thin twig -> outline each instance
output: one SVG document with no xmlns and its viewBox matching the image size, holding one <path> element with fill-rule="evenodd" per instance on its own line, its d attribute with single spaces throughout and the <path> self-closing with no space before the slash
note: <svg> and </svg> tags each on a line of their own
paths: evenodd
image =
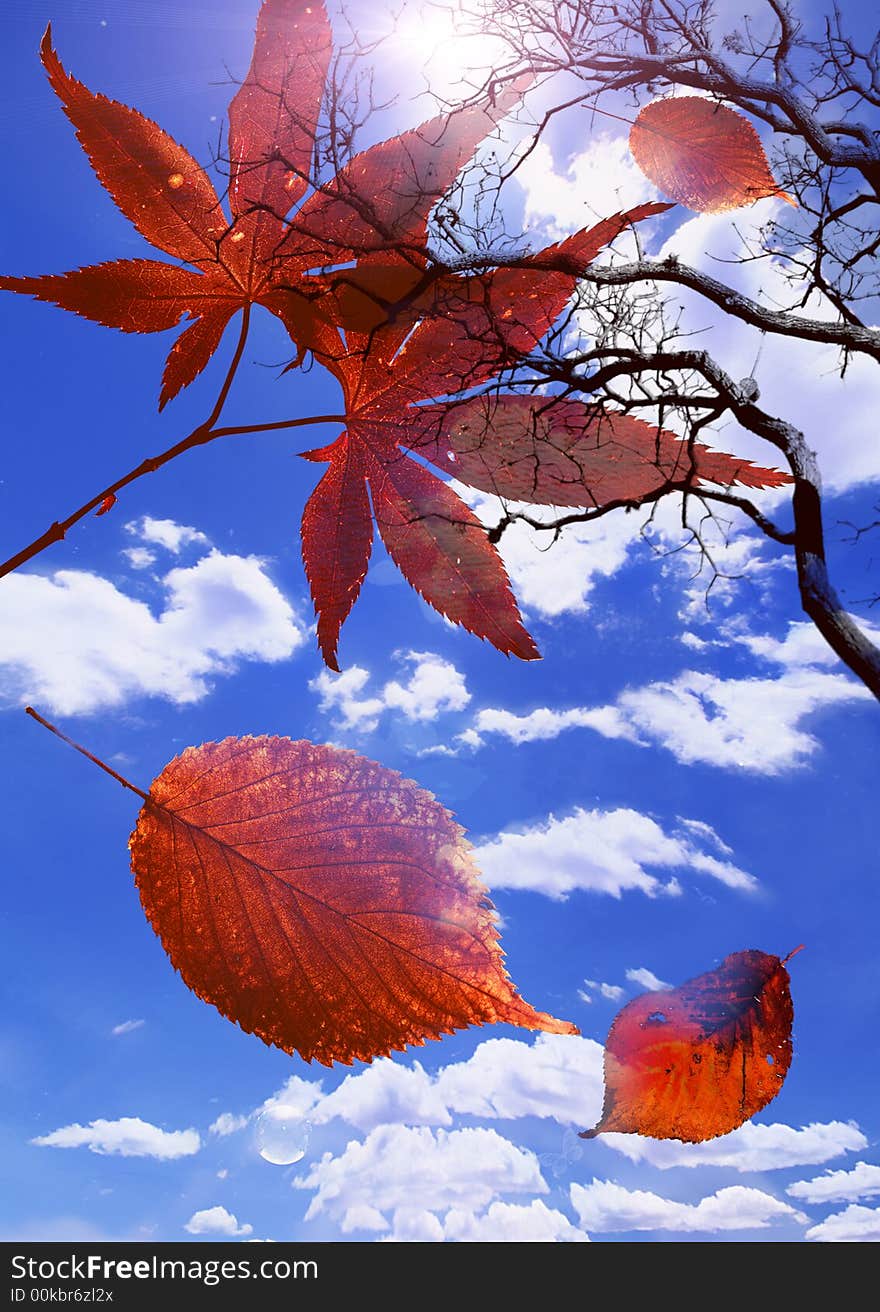
<svg viewBox="0 0 880 1312">
<path fill-rule="evenodd" d="M 220 437 L 275 430 L 328 422 L 345 422 L 344 416 L 334 415 L 315 416 L 260 425 L 213 428 L 223 408 L 243 354 L 249 325 L 249 307 L 246 306 L 236 349 L 214 406 L 208 418 L 188 435 L 159 455 L 146 459 L 134 469 L 95 495 L 65 519 L 54 523 L 40 536 L 0 565 L 0 578 L 8 575 L 52 545 L 64 539 L 70 528 L 109 499 L 114 499 L 118 492 L 146 474 L 154 472 L 185 452 Z"/>
<path fill-rule="evenodd" d="M 24 709 L 28 715 L 63 741 L 98 766 L 125 788 L 135 793 L 145 801 L 149 801 L 149 795 L 126 779 L 100 759 L 62 732 L 54 725 L 43 717 L 32 707 L 28 706 Z"/>
</svg>

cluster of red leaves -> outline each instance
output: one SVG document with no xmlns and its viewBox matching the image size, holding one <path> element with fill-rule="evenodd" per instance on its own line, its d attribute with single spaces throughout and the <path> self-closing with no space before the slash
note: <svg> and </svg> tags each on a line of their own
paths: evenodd
<svg viewBox="0 0 880 1312">
<path fill-rule="evenodd" d="M 307 454 L 330 465 L 305 507 L 302 525 L 303 556 L 318 619 L 318 639 L 325 661 L 336 670 L 338 634 L 367 574 L 375 520 L 387 551 L 410 583 L 435 609 L 506 653 L 532 660 L 538 649 L 523 626 L 501 558 L 471 508 L 423 460 L 469 485 L 511 499 L 566 506 L 633 504 L 671 489 L 709 482 L 776 486 L 784 476 L 680 440 L 631 418 L 577 402 L 500 394 L 488 401 L 456 400 L 456 394 L 495 383 L 501 372 L 523 360 L 554 326 L 575 289 L 579 272 L 624 229 L 669 207 L 653 203 L 613 216 L 533 256 L 478 274 L 456 273 L 432 263 L 426 252 L 429 215 L 486 134 L 517 102 L 528 78 L 494 97 L 441 116 L 356 156 L 316 187 L 313 157 L 332 37 L 322 2 L 267 0 L 260 10 L 252 65 L 229 107 L 229 216 L 205 170 L 173 138 L 137 111 L 90 91 L 64 69 L 46 32 L 42 47 L 43 64 L 100 181 L 146 240 L 191 268 L 145 259 L 119 260 L 58 275 L 0 278 L 0 288 L 29 294 L 125 332 L 154 332 L 193 319 L 171 348 L 163 374 L 160 408 L 204 369 L 234 313 L 256 303 L 280 318 L 297 348 L 297 360 L 308 350 L 340 380 L 345 397 L 346 432 L 329 447 Z"/>
<path fill-rule="evenodd" d="M 426 253 L 429 214 L 486 134 L 516 103 L 524 84 L 366 150 L 317 187 L 312 162 L 332 39 L 320 0 L 264 0 L 251 67 L 229 108 L 229 214 L 205 171 L 183 147 L 138 112 L 90 91 L 65 70 L 45 33 L 43 64 L 99 179 L 142 236 L 181 265 L 143 259 L 121 260 L 49 277 L 2 277 L 0 287 L 34 296 L 125 332 L 155 332 L 192 320 L 170 350 L 162 382 L 160 408 L 204 369 L 234 313 L 258 303 L 280 318 L 301 356 L 308 350 L 339 379 L 345 397 L 346 431 L 328 447 L 306 455 L 329 466 L 304 509 L 302 539 L 323 656 L 335 668 L 338 634 L 367 573 L 374 517 L 386 548 L 407 579 L 435 608 L 506 653 L 536 657 L 494 546 L 468 506 L 424 462 L 472 487 L 513 500 L 579 508 L 630 504 L 703 482 L 778 485 L 785 478 L 631 418 L 568 398 L 476 393 L 522 361 L 555 326 L 585 266 L 627 227 L 669 207 L 656 203 L 613 216 L 537 254 L 474 275 L 437 266 Z M 445 809 L 417 785 L 354 753 L 276 738 L 246 738 L 187 749 L 154 780 L 131 839 L 132 863 L 145 912 L 189 988 L 264 1041 L 322 1062 L 363 1060 L 470 1025 L 500 1021 L 561 1034 L 578 1031 L 523 1002 L 506 975 L 492 909 L 462 831 Z M 731 1130 L 774 1096 L 790 1064 L 791 1004 L 783 962 L 751 951 L 678 989 L 637 999 L 621 1012 L 608 1040 L 606 1111 L 592 1134 L 614 1129 L 699 1140 Z M 651 178 L 683 203 L 714 210 L 777 192 L 755 136 L 702 100 L 648 106 L 633 129 L 633 154 Z"/>
</svg>

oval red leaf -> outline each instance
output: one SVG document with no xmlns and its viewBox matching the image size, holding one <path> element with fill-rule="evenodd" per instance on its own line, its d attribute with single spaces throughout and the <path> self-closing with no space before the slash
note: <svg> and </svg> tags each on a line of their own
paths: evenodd
<svg viewBox="0 0 880 1312">
<path fill-rule="evenodd" d="M 790 1065 L 793 1012 L 788 973 L 780 958 L 750 949 L 727 957 L 718 968 L 690 980 L 677 989 L 652 992 L 633 999 L 616 1015 L 605 1050 L 605 1099 L 601 1121 L 580 1137 L 589 1138 L 612 1131 L 699 1142 L 731 1132 L 768 1104 L 781 1089 Z"/>
<path fill-rule="evenodd" d="M 700 212 L 719 212 L 744 206 L 762 198 L 778 195 L 792 203 L 773 178 L 759 137 L 748 119 L 733 109 L 701 97 L 684 96 L 655 101 L 642 109 L 631 129 L 629 143 L 634 159 L 641 170 L 661 191 L 689 209 Z"/>
<path fill-rule="evenodd" d="M 392 771 L 353 752 L 275 737 L 246 737 L 187 749 L 155 779 L 130 841 L 132 864 L 145 913 L 187 986 L 242 1028 L 283 1049 L 323 1063 L 363 1061 L 475 1024 L 502 1022 L 558 1033 L 577 1033 L 575 1026 L 534 1010 L 518 996 L 505 971 L 492 908 L 460 826 L 430 794 Z"/>
</svg>

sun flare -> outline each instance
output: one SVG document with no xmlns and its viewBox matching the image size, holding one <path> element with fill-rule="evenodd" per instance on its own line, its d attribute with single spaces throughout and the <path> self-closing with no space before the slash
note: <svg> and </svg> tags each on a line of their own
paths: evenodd
<svg viewBox="0 0 880 1312">
<path fill-rule="evenodd" d="M 483 85 L 491 73 L 502 65 L 505 57 L 505 44 L 501 38 L 488 34 L 480 28 L 478 11 L 475 6 L 445 3 L 433 3 L 429 0 L 412 0 L 400 12 L 391 43 L 403 59 L 422 75 L 429 89 L 442 98 L 464 98 Z"/>
</svg>

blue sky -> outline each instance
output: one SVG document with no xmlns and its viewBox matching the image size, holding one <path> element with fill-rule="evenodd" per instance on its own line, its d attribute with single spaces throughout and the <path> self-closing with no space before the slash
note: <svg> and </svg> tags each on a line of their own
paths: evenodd
<svg viewBox="0 0 880 1312">
<path fill-rule="evenodd" d="M 2 1060 L 0 1237 L 189 1240 L 223 1237 L 289 1239 L 816 1240 L 880 1237 L 876 1030 L 880 985 L 876 946 L 876 704 L 840 667 L 799 613 L 793 572 L 783 552 L 736 523 L 714 551 L 728 575 L 711 589 L 679 545 L 672 506 L 643 537 L 637 516 L 609 518 L 542 552 L 524 529 L 503 540 L 506 561 L 544 660 L 518 664 L 444 622 L 416 598 L 378 547 L 364 592 L 342 634 L 342 676 L 325 673 L 318 657 L 298 544 L 299 517 L 317 471 L 294 454 L 335 435 L 325 427 L 301 442 L 285 433 L 219 441 L 129 488 L 117 506 L 2 584 L 0 729 L 5 767 Z M 19 709 L 28 699 L 143 788 L 182 747 L 247 732 L 350 745 L 431 789 L 467 828 L 502 918 L 508 968 L 528 1001 L 579 1024 L 583 1038 L 532 1036 L 507 1027 L 467 1031 L 370 1067 L 315 1069 L 244 1034 L 187 991 L 143 917 L 127 864 L 136 800 L 37 728 Z M 229 97 L 223 66 L 240 76 L 248 63 L 256 4 L 240 0 L 209 7 L 59 1 L 50 12 L 30 1 L 3 18 L 3 122 L 11 187 L 0 216 L 4 271 L 35 274 L 149 252 L 97 183 L 38 65 L 37 42 L 50 16 L 61 57 L 88 85 L 136 105 L 206 159 Z M 208 413 L 232 348 L 229 336 L 206 374 L 161 415 L 154 406 L 170 334 L 128 337 L 11 295 L 3 298 L 6 454 L 0 487 L 5 556 L 143 457 L 169 445 Z M 618 1006 L 655 980 L 678 984 L 746 947 L 783 955 L 802 941 L 808 949 L 792 962 L 796 1054 L 783 1092 L 759 1117 L 726 1139 L 693 1148 L 618 1135 L 583 1143 L 571 1133 L 595 1122 L 601 1102 L 601 1043 Z M 831 558 L 847 603 L 869 622 L 877 539 L 850 546 L 840 522 L 872 520 L 880 470 L 870 369 L 855 361 L 844 384 L 830 374 L 833 357 L 811 347 L 766 341 L 756 366 L 754 339 L 688 303 L 732 374 L 757 376 L 765 404 L 803 425 L 824 466 Z M 539 241 L 651 195 L 616 137 L 575 138 L 568 127 L 534 155 L 511 202 Z M 278 323 L 260 311 L 228 408 L 229 423 L 335 411 L 336 387 L 321 373 L 277 375 L 290 350 Z M 653 240 L 695 262 L 736 250 L 732 219 L 681 217 Z M 278 1122 L 303 1159 L 284 1166 L 265 1161 L 258 1143 Z M 400 126 L 427 116 L 411 81 L 398 108 Z M 775 274 L 747 266 L 737 274 L 748 291 L 769 280 Z"/>
</svg>

